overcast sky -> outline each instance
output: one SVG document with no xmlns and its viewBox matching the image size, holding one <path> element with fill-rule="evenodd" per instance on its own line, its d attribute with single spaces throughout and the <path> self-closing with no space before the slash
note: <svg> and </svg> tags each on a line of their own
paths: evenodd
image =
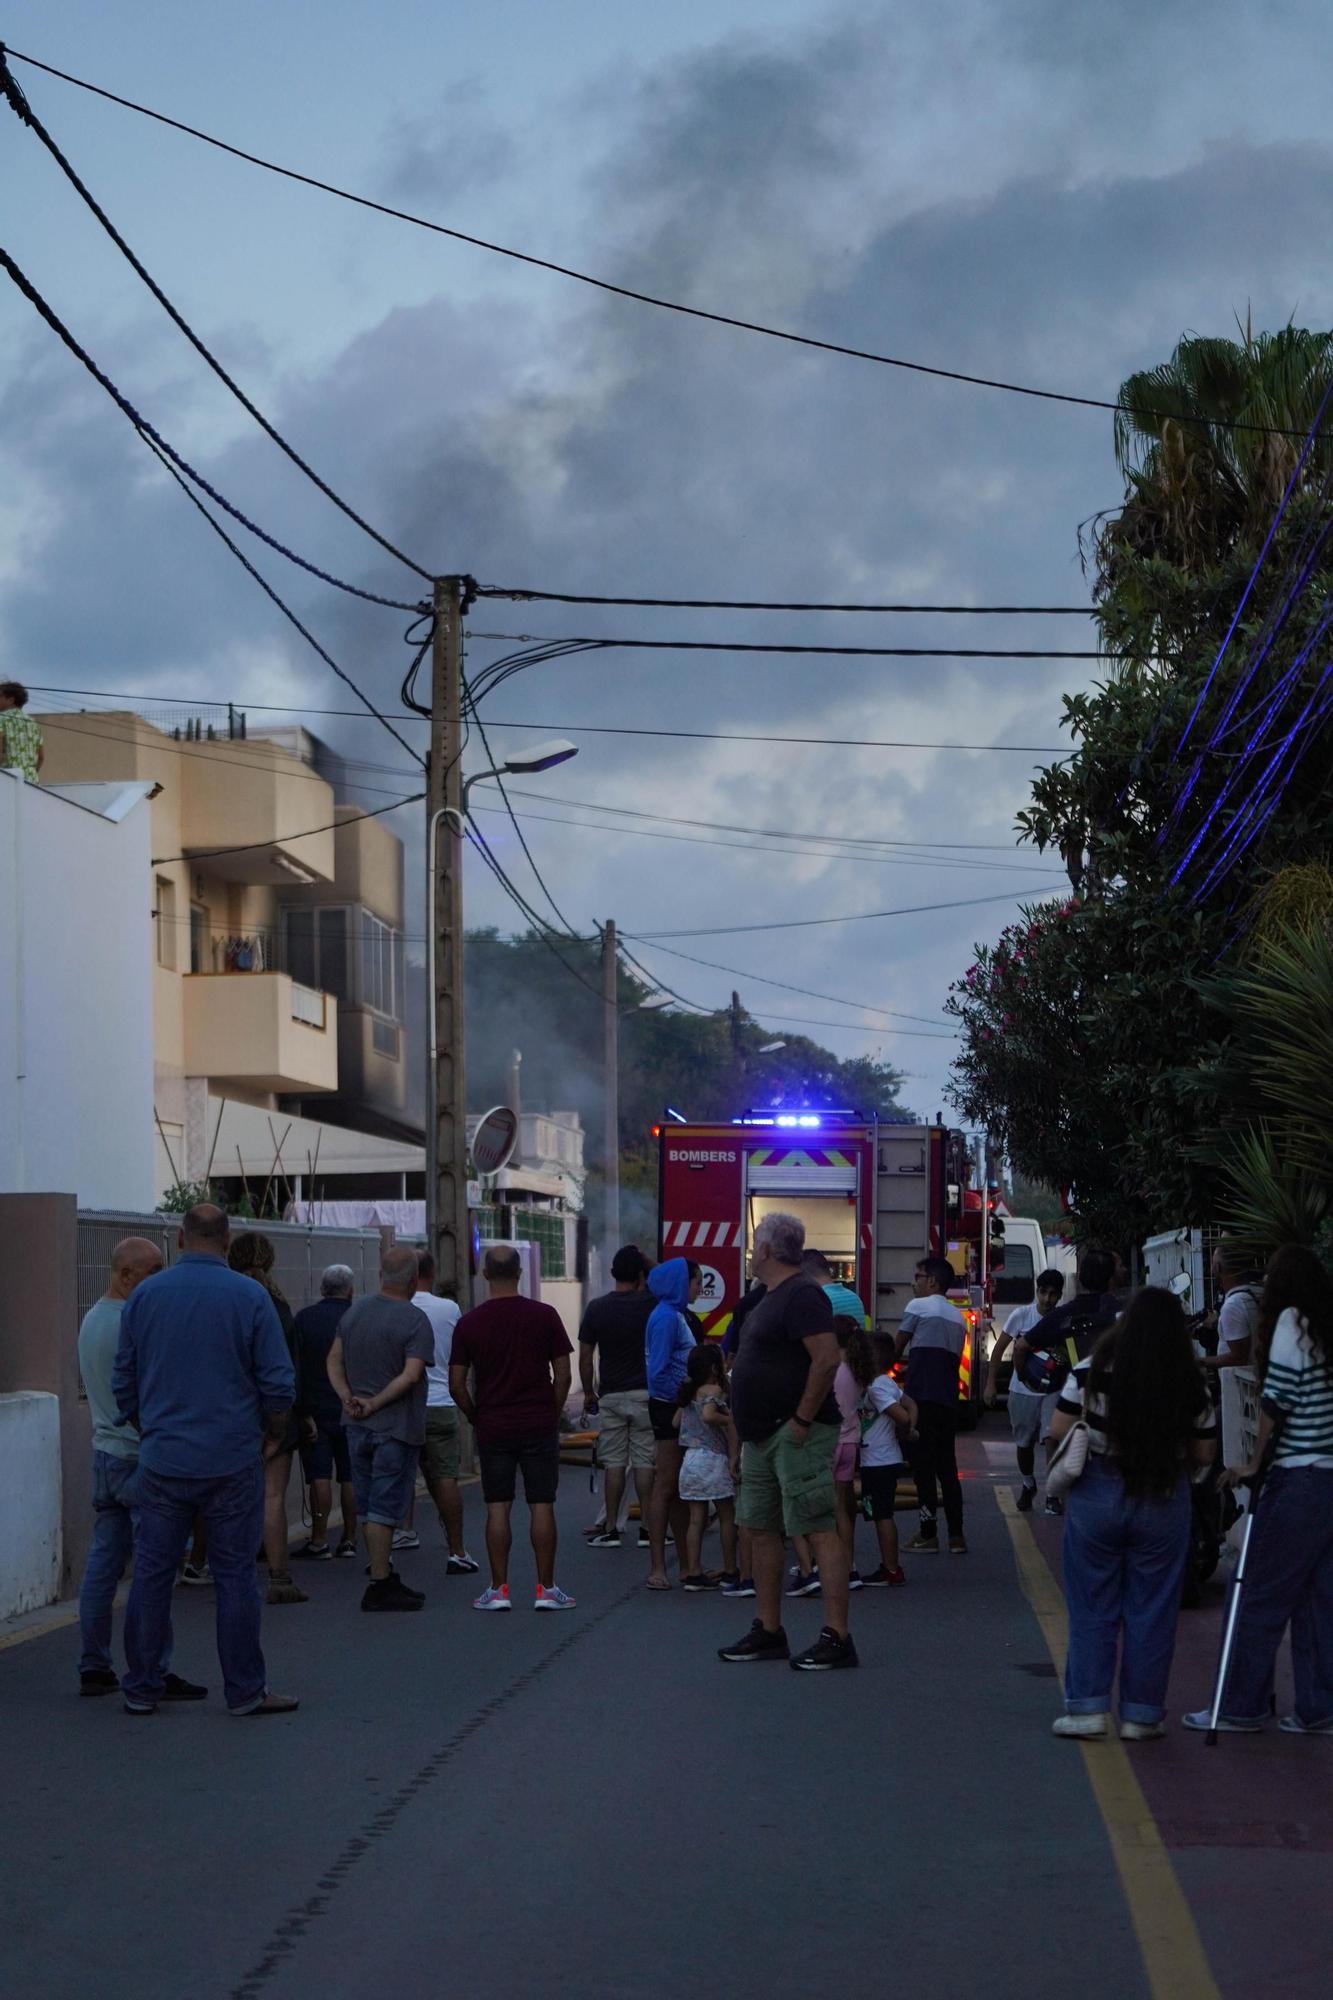
<svg viewBox="0 0 1333 2000">
<path fill-rule="evenodd" d="M 784 1 L 403 0 L 373 11 L 348 0 L 234 0 L 224 9 L 8 0 L 3 31 L 14 46 L 285 163 L 457 227 L 683 301 L 961 370 L 1104 397 L 1191 331 L 1331 321 L 1324 229 L 1331 202 L 1322 9 L 1128 0 L 1110 9 L 1007 0 L 919 8 Z M 1109 415 L 930 380 L 660 313 L 358 210 L 253 169 L 16 63 L 34 107 L 167 292 L 295 445 L 387 535 L 432 571 L 467 571 L 490 583 L 615 594 L 1087 605 L 1076 524 L 1118 498 Z M 581 724 L 1058 746 L 1061 693 L 1093 677 L 1079 662 L 892 662 L 614 651 L 534 668 L 490 702 L 497 750 L 529 741 L 502 722 L 540 720 L 580 741 L 578 761 L 524 787 L 533 816 L 526 832 L 556 901 L 579 929 L 610 914 L 629 932 L 683 931 L 931 904 L 929 913 L 846 925 L 671 940 L 744 976 L 633 948 L 691 999 L 723 1005 L 735 984 L 756 1016 L 849 1024 L 808 1030 L 840 1053 L 878 1051 L 907 1071 L 906 1100 L 928 1115 L 944 1102 L 946 987 L 1029 894 L 1061 887 L 1052 862 L 1011 847 L 1035 757 L 578 736 Z M 0 670 L 33 684 L 345 708 L 346 694 L 214 540 L 117 412 L 10 287 L 0 295 Z M 4 245 L 132 402 L 233 501 L 313 560 L 366 587 L 412 598 L 416 582 L 310 489 L 195 358 L 33 138 L 0 110 Z M 471 618 L 475 632 L 1087 648 L 1087 619 L 844 619 L 486 604 Z M 259 565 L 375 700 L 397 709 L 404 619 L 333 593 L 262 550 Z M 700 822 L 879 839 L 982 844 L 977 867 L 766 854 Z M 367 805 L 411 788 L 409 759 L 377 723 L 308 722 L 360 763 Z M 672 841 L 646 838 L 568 800 L 679 817 Z M 515 914 L 481 872 L 468 878 L 468 920 L 514 928 Z M 498 817 L 480 822 L 528 895 L 541 897 Z M 856 1002 L 843 1008 L 761 984 L 759 975 Z M 388 822 L 419 848 L 419 806 Z M 508 648 L 474 636 L 472 669 Z M 870 1007 L 926 1017 L 895 1029 Z"/>
</svg>

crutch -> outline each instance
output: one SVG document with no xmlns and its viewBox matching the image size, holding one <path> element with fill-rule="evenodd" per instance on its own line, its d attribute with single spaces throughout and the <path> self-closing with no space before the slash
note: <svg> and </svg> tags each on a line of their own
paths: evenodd
<svg viewBox="0 0 1333 2000">
<path fill-rule="evenodd" d="M 1253 1477 L 1248 1483 L 1250 1495 L 1237 1561 L 1231 1581 L 1209 1724 L 1204 1741 L 1208 1747 L 1217 1747 L 1219 1736 L 1218 1724 L 1230 1669 L 1248 1563 L 1253 1527 L 1263 1487 L 1271 1466 L 1282 1422 L 1280 1416 L 1274 1422 L 1265 1451 Z"/>
</svg>

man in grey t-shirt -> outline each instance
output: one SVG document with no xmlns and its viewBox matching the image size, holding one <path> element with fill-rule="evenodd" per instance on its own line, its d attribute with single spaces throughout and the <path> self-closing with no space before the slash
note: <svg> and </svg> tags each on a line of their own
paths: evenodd
<svg viewBox="0 0 1333 2000">
<path fill-rule="evenodd" d="M 420 1449 L 425 1437 L 426 1367 L 434 1358 L 434 1328 L 412 1301 L 418 1274 L 417 1251 L 407 1247 L 391 1248 L 382 1259 L 380 1292 L 354 1303 L 343 1317 L 329 1354 L 327 1373 L 343 1404 L 353 1482 L 370 1560 L 370 1581 L 362 1601 L 363 1611 L 417 1610 L 425 1603 L 424 1594 L 409 1588 L 392 1568 L 392 1539 L 414 1487 Z"/>
</svg>

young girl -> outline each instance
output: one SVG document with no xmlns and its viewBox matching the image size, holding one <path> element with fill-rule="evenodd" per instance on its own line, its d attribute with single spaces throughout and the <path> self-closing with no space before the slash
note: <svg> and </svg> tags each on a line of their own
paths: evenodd
<svg viewBox="0 0 1333 2000">
<path fill-rule="evenodd" d="M 851 1316 L 839 1313 L 834 1319 L 834 1331 L 843 1355 L 834 1379 L 834 1394 L 842 1417 L 834 1469 L 838 1532 L 848 1551 L 850 1590 L 859 1590 L 865 1586 L 855 1564 L 855 1490 L 861 1429 L 860 1403 L 876 1372 L 870 1339 L 863 1325 Z"/>
<path fill-rule="evenodd" d="M 904 1462 L 901 1440 L 912 1433 L 916 1418 L 916 1403 L 901 1391 L 891 1372 L 895 1359 L 894 1341 L 877 1337 L 873 1342 L 873 1374 L 863 1389 L 860 1409 L 861 1427 L 860 1476 L 863 1513 L 875 1525 L 881 1561 L 877 1570 L 863 1580 L 869 1587 L 901 1587 L 907 1580 L 899 1562 L 899 1541 L 895 1515 L 897 1481 Z"/>
<path fill-rule="evenodd" d="M 679 1480 L 680 1499 L 690 1504 L 682 1587 L 689 1592 L 718 1588 L 725 1581 L 739 1582 L 736 1559 L 735 1495 L 739 1445 L 725 1396 L 725 1365 L 719 1348 L 712 1342 L 702 1342 L 688 1355 L 686 1376 L 677 1393 L 678 1406 L 674 1421 L 684 1453 Z M 702 1544 L 710 1505 L 716 1505 L 722 1548 L 723 1576 L 715 1581 L 701 1571 Z"/>
</svg>

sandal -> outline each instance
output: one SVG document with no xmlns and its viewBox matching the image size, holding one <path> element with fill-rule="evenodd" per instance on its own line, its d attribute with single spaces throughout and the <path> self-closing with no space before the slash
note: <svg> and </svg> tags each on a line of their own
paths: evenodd
<svg viewBox="0 0 1333 2000">
<path fill-rule="evenodd" d="M 660 1593 L 670 1591 L 673 1587 L 669 1579 L 661 1579 L 649 1578 L 644 1586 L 647 1590 Z"/>
</svg>

